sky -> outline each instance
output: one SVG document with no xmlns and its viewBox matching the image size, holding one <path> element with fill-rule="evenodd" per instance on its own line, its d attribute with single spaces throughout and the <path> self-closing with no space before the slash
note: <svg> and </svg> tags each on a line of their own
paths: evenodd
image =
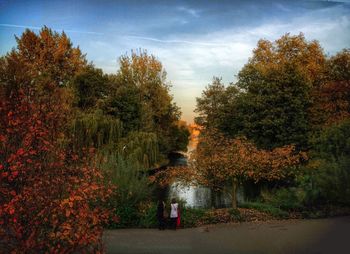
<svg viewBox="0 0 350 254">
<path fill-rule="evenodd" d="M 214 76 L 221 77 L 226 85 L 236 81 L 236 75 L 248 60 L 259 39 L 275 40 L 287 33 L 294 35 L 303 32 L 307 40 L 318 40 L 327 55 L 332 55 L 344 48 L 350 48 L 350 1 L 288 0 L 271 1 L 265 0 L 227 1 L 158 1 L 128 0 L 130 1 L 54 0 L 41 1 L 31 0 L 0 0 L 0 55 L 4 55 L 16 45 L 14 34 L 18 36 L 27 28 L 37 31 L 45 25 L 59 32 L 64 30 L 75 46 L 79 46 L 83 52 L 87 54 L 87 59 L 107 73 L 116 73 L 118 68 L 118 59 L 121 55 L 130 54 L 131 50 L 144 49 L 158 58 L 162 63 L 172 85 L 171 90 L 174 100 L 183 112 L 182 118 L 189 123 L 193 122 L 196 100 Z"/>
</svg>

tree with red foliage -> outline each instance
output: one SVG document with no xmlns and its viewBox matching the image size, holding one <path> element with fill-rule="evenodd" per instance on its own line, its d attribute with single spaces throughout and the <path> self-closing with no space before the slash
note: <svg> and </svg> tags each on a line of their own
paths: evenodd
<svg viewBox="0 0 350 254">
<path fill-rule="evenodd" d="M 350 117 L 350 49 L 345 49 L 335 55 L 327 60 L 327 73 L 325 81 L 313 91 L 313 95 L 315 102 L 310 112 L 314 115 L 314 124 L 319 127 L 328 126 L 342 122 Z"/>
<path fill-rule="evenodd" d="M 105 185 L 101 174 L 91 161 L 93 151 L 86 149 L 83 157 L 78 157 L 68 146 L 67 124 L 71 116 L 71 95 L 67 85 L 72 77 L 86 62 L 78 48 L 73 48 L 65 34 L 58 34 L 45 27 L 38 35 L 28 30 L 17 40 L 18 47 L 0 59 L 0 208 L 0 249 L 12 253 L 39 253 L 102 252 L 102 224 L 109 219 L 109 211 L 98 204 L 105 201 L 112 192 Z"/>
</svg>

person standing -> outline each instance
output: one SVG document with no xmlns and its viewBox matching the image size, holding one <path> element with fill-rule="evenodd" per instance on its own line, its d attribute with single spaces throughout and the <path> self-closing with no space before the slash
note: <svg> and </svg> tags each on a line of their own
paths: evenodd
<svg viewBox="0 0 350 254">
<path fill-rule="evenodd" d="M 173 198 L 171 204 L 171 210 L 170 214 L 171 228 L 174 230 L 176 230 L 177 225 L 178 211 L 179 208 L 175 198 Z"/>
<path fill-rule="evenodd" d="M 157 209 L 157 214 L 158 226 L 159 230 L 165 230 L 165 216 L 164 218 L 165 210 L 165 204 L 163 200 L 159 200 L 158 202 Z"/>
</svg>

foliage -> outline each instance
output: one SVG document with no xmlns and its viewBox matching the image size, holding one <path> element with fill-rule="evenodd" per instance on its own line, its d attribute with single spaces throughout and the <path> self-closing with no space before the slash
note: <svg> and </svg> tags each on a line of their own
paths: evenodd
<svg viewBox="0 0 350 254">
<path fill-rule="evenodd" d="M 206 88 L 197 102 L 196 110 L 199 115 L 195 122 L 201 127 L 202 137 L 193 160 L 204 173 L 212 186 L 222 190 L 231 185 L 234 194 L 236 184 L 247 180 L 256 182 L 261 180 L 276 181 L 288 177 L 292 179 L 297 175 L 296 189 L 291 189 L 280 181 L 280 190 L 269 190 L 268 199 L 272 205 L 286 209 L 299 209 L 304 205 L 308 207 L 312 205 L 329 203 L 346 204 L 349 183 L 348 172 L 348 125 L 345 120 L 349 118 L 349 93 L 350 57 L 348 48 L 327 59 L 318 41 L 307 41 L 302 33 L 295 36 L 287 34 L 274 41 L 260 40 L 250 59 L 238 74 L 238 82 L 225 87 L 220 78 L 214 78 L 213 83 Z M 306 167 L 296 175 L 295 167 L 284 166 L 277 161 L 288 154 L 295 157 L 298 153 L 292 150 L 310 152 L 311 159 Z M 230 148 L 229 142 L 223 141 L 220 135 L 235 141 L 234 147 L 246 147 L 236 152 Z M 187 177 L 200 179 L 199 174 L 187 173 Z M 214 134 L 212 140 L 207 139 L 216 128 L 221 135 Z M 300 153 L 299 162 L 305 161 L 306 153 Z M 174 169 L 169 175 L 177 175 Z M 242 135 L 249 139 L 241 139 Z"/>
<path fill-rule="evenodd" d="M 170 152 L 187 146 L 188 140 L 183 141 L 183 132 L 177 125 L 181 114 L 179 109 L 173 101 L 173 99 L 169 92 L 170 86 L 166 79 L 166 73 L 160 61 L 145 51 L 132 52 L 131 56 L 125 55 L 120 57 L 119 61 L 120 67 L 116 76 L 110 76 L 111 93 L 106 99 L 102 107 L 106 113 L 114 116 L 118 118 L 123 122 L 125 135 L 131 131 L 151 132 L 156 133 L 160 152 L 166 156 Z M 185 145 L 177 145 L 177 140 L 185 143 Z"/>
<path fill-rule="evenodd" d="M 72 86 L 74 91 L 75 97 L 75 102 L 76 106 L 82 110 L 87 110 L 92 109 L 102 103 L 103 99 L 107 96 L 108 88 L 108 76 L 104 74 L 101 69 L 94 68 L 94 66 L 90 65 L 85 68 L 76 76 L 72 82 Z"/>
<path fill-rule="evenodd" d="M 308 112 L 312 102 L 310 93 L 313 87 L 321 83 L 324 71 L 325 57 L 319 44 L 315 41 L 307 42 L 302 34 L 295 36 L 291 36 L 287 34 L 273 43 L 265 40 L 260 40 L 257 47 L 254 51 L 252 57 L 239 73 L 239 79 L 237 84 L 240 88 L 246 90 L 240 99 L 239 103 L 243 120 L 243 134 L 254 141 L 258 146 L 266 148 L 272 148 L 289 144 L 294 144 L 299 148 L 307 148 L 307 140 L 310 129 Z"/>
<path fill-rule="evenodd" d="M 349 185 L 350 179 L 350 159 L 344 157 L 335 162 L 326 162 L 322 163 L 318 170 L 317 174 L 315 174 L 315 178 L 313 183 L 315 188 L 319 190 L 319 203 L 325 202 L 327 204 L 333 204 L 350 205 L 350 189 Z"/>
<path fill-rule="evenodd" d="M 315 138 L 314 136 L 313 145 L 314 151 L 316 157 L 329 160 L 333 159 L 337 160 L 343 157 L 349 158 L 350 154 L 350 118 L 344 121 L 333 125 L 329 127 L 325 127 Z"/>
<path fill-rule="evenodd" d="M 55 86 L 64 87 L 68 86 L 71 82 L 72 77 L 86 66 L 86 60 L 78 47 L 73 47 L 71 42 L 65 33 L 57 33 L 46 27 L 40 30 L 39 35 L 28 29 L 23 33 L 21 37 L 16 37 L 17 44 L 17 48 L 9 52 L 1 61 L 2 82 L 4 87 L 9 87 L 5 90 L 8 96 L 14 86 L 18 89 L 28 87 L 36 88 L 36 90 L 42 94 L 51 87 L 46 83 L 53 82 Z M 12 79 L 16 76 L 16 80 Z"/>
<path fill-rule="evenodd" d="M 113 221 L 108 223 L 108 227 L 112 229 L 120 228 L 137 227 L 140 219 L 138 213 L 137 209 L 136 207 L 129 204 L 121 204 L 123 205 L 117 207 L 115 210 L 115 214 L 120 220 L 115 223 Z"/>
<path fill-rule="evenodd" d="M 232 184 L 232 204 L 235 209 L 237 204 L 236 195 L 237 185 L 245 179 L 252 179 L 256 182 L 264 179 L 269 181 L 273 180 L 277 180 L 294 174 L 293 166 L 298 165 L 302 159 L 306 158 L 305 153 L 294 153 L 294 146 L 288 146 L 275 149 L 271 151 L 257 149 L 252 143 L 243 138 L 230 139 L 215 131 L 209 132 L 202 134 L 200 142 L 197 148 L 194 152 L 189 163 L 189 167 L 174 167 L 157 173 L 154 180 L 162 184 L 169 183 L 175 179 L 192 184 L 200 184 L 211 188 L 218 191 L 222 191 L 227 183 Z"/>
<path fill-rule="evenodd" d="M 349 158 L 350 154 L 350 120 L 346 120 L 340 123 L 334 124 L 329 127 L 325 127 L 313 140 L 313 150 L 311 155 L 311 159 L 306 172 L 300 180 L 300 182 L 307 194 L 307 205 L 324 204 L 336 204 L 349 205 L 350 203 L 349 197 L 350 167 L 350 162 Z"/>
<path fill-rule="evenodd" d="M 158 144 L 158 140 L 156 134 L 152 133 L 142 132 L 130 132 L 127 137 L 123 138 L 118 144 L 118 150 L 121 155 L 128 161 L 132 163 L 138 162 L 138 168 L 145 170 L 159 166 L 158 163 L 162 163 L 165 159 L 160 153 Z"/>
<path fill-rule="evenodd" d="M 184 228 L 194 227 L 200 225 L 200 221 L 202 220 L 205 215 L 205 210 L 203 209 L 196 208 L 192 208 L 184 206 L 181 211 L 181 223 Z"/>
<path fill-rule="evenodd" d="M 145 113 L 140 99 L 139 90 L 136 86 L 130 85 L 118 85 L 118 87 L 111 89 L 111 93 L 106 99 L 102 105 L 104 112 L 108 115 L 114 116 L 122 121 L 124 128 L 124 136 L 130 131 L 137 131 L 142 129 L 147 130 L 152 129 L 145 126 L 151 126 L 150 120 L 151 121 Z"/>
<path fill-rule="evenodd" d="M 96 111 L 91 113 L 83 113 L 77 114 L 71 123 L 69 133 L 72 137 L 72 142 L 73 150 L 79 152 L 82 148 L 93 147 L 97 149 L 109 149 L 117 144 L 121 140 L 122 136 L 122 126 L 121 122 L 117 119 L 113 118 L 109 116 L 103 115 L 101 111 Z"/>
<path fill-rule="evenodd" d="M 243 220 L 241 219 L 243 219 L 241 214 L 239 210 L 238 209 L 234 209 L 230 208 L 229 210 L 228 208 L 228 213 L 229 213 L 232 220 L 241 221 Z"/>
<path fill-rule="evenodd" d="M 303 203 L 305 199 L 305 194 L 304 190 L 295 188 L 281 188 L 276 190 L 270 191 L 263 191 L 261 194 L 264 203 L 269 204 L 280 209 L 289 211 L 290 210 L 301 210 L 303 207 Z"/>
<path fill-rule="evenodd" d="M 141 205 L 139 210 L 140 218 L 139 226 L 143 228 L 154 228 L 158 226 L 158 222 L 156 216 L 157 208 L 157 204 L 155 203 L 146 203 Z"/>
<path fill-rule="evenodd" d="M 320 128 L 325 125 L 329 126 L 335 123 L 338 123 L 350 117 L 350 67 L 349 69 L 350 61 L 350 49 L 345 49 L 326 61 L 327 67 L 326 80 L 318 88 L 313 91 L 313 96 L 315 101 L 311 111 L 317 117 L 313 124 Z"/>
<path fill-rule="evenodd" d="M 101 164 L 101 167 L 106 173 L 111 182 L 117 186 L 115 191 L 116 199 L 116 204 L 120 203 L 123 204 L 129 204 L 135 206 L 149 197 L 152 191 L 149 185 L 149 181 L 147 176 L 143 174 L 142 169 L 138 163 L 134 161 L 129 160 L 125 160 L 121 155 L 113 153 L 105 154 L 106 158 L 106 163 Z"/>
<path fill-rule="evenodd" d="M 85 61 L 78 48 L 73 48 L 65 34 L 57 34 L 45 27 L 37 35 L 28 30 L 17 40 L 18 48 L 2 58 L 0 90 L 0 119 L 1 123 L 0 134 L 0 225 L 1 249 L 11 253 L 44 252 L 56 253 L 67 252 L 100 252 L 102 248 L 102 226 L 109 218 L 110 211 L 101 206 L 111 194 L 111 190 L 104 185 L 101 173 L 87 158 L 93 158 L 93 151 L 85 150 L 81 157 L 76 154 L 67 146 L 66 125 L 71 116 L 71 97 L 66 86 L 74 73 L 83 65 Z"/>
<path fill-rule="evenodd" d="M 237 87 L 233 85 L 231 85 L 226 88 L 224 86 L 221 79 L 214 77 L 212 83 L 206 87 L 206 89 L 202 92 L 202 96 L 199 98 L 197 98 L 197 103 L 195 111 L 200 115 L 195 119 L 196 124 L 206 129 L 210 129 L 214 128 L 219 130 L 224 133 L 232 136 L 240 132 L 241 128 L 242 130 L 241 120 L 237 119 L 239 115 L 237 105 L 238 99 L 241 95 L 241 94 Z"/>
</svg>

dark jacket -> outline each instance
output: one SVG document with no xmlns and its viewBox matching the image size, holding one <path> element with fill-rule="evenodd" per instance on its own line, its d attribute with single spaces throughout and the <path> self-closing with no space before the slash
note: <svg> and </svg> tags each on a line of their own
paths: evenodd
<svg viewBox="0 0 350 254">
<path fill-rule="evenodd" d="M 163 218 L 164 214 L 164 203 L 162 202 L 158 202 L 157 209 L 157 218 L 161 218 L 159 219 Z"/>
</svg>

